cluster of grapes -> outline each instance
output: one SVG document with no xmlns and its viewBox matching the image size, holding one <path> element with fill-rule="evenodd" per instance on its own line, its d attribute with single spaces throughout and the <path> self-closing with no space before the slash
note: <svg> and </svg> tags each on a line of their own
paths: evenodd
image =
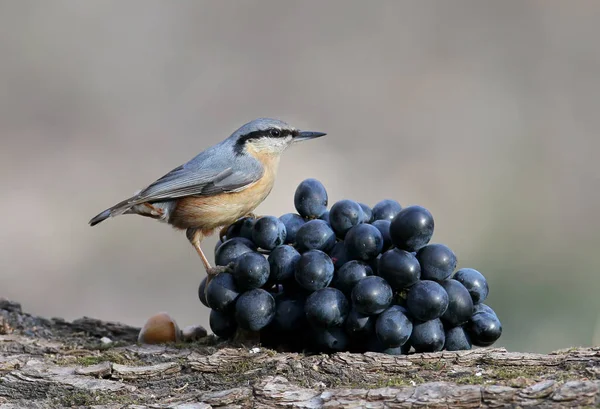
<svg viewBox="0 0 600 409">
<path fill-rule="evenodd" d="M 233 337 L 238 328 L 259 333 L 262 345 L 282 350 L 326 352 L 343 351 L 370 351 L 406 355 L 412 348 L 417 352 L 466 350 L 474 346 L 490 346 L 501 336 L 502 328 L 496 313 L 483 302 L 488 294 L 488 285 L 483 275 L 470 267 L 456 270 L 457 258 L 451 249 L 442 244 L 429 244 L 435 226 L 431 212 L 420 206 L 402 207 L 394 200 L 384 200 L 372 207 L 350 200 L 338 201 L 327 211 L 328 197 L 324 186 L 316 179 L 307 179 L 298 186 L 293 200 L 298 213 L 289 213 L 279 217 L 243 218 L 231 225 L 215 248 L 216 265 L 229 266 L 228 271 L 200 284 L 199 296 L 202 303 L 210 308 L 210 326 L 215 335 L 227 339 Z"/>
</svg>

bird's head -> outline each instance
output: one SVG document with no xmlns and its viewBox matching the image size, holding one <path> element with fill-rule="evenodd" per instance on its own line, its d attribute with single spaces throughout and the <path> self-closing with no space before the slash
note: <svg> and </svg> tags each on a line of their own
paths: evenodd
<svg viewBox="0 0 600 409">
<path fill-rule="evenodd" d="M 292 144 L 296 142 L 317 138 L 326 135 L 324 132 L 301 131 L 280 120 L 267 118 L 259 118 L 248 123 L 239 128 L 231 137 L 235 142 L 236 151 L 240 153 L 250 150 L 260 154 L 280 154 Z"/>
</svg>

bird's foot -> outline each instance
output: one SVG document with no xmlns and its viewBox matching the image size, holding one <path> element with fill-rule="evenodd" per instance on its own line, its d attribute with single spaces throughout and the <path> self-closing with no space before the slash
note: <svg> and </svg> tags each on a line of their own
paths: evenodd
<svg viewBox="0 0 600 409">
<path fill-rule="evenodd" d="M 209 279 L 213 278 L 222 273 L 231 272 L 233 269 L 234 263 L 231 263 L 226 266 L 219 266 L 209 267 L 206 272 L 209 278 Z"/>
</svg>

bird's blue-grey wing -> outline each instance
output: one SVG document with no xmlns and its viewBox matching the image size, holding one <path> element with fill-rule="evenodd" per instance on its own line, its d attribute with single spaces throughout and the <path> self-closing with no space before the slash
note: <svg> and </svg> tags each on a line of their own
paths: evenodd
<svg viewBox="0 0 600 409">
<path fill-rule="evenodd" d="M 217 145 L 201 153 L 185 164 L 174 169 L 132 197 L 121 202 L 102 212 L 91 219 L 89 223 L 93 226 L 108 218 L 123 214 L 135 206 L 142 203 L 163 201 L 190 196 L 198 196 L 240 191 L 250 186 L 262 177 L 264 170 L 259 161 L 250 155 L 237 156 L 231 146 L 226 145 L 234 142 L 226 140 L 221 144 Z"/>
<path fill-rule="evenodd" d="M 236 160 L 235 167 L 231 158 L 215 158 L 208 155 L 202 155 L 206 157 L 196 157 L 189 162 L 173 170 L 150 185 L 133 197 L 135 203 L 139 203 L 179 198 L 187 196 L 198 196 L 239 191 L 259 180 L 263 172 L 262 167 L 253 157 L 248 160 Z"/>
</svg>

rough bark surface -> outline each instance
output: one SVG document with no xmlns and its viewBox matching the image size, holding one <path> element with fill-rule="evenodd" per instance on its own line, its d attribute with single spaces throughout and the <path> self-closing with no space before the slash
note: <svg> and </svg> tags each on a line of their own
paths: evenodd
<svg viewBox="0 0 600 409">
<path fill-rule="evenodd" d="M 17 303 L 0 300 L 0 408 L 46 408 L 69 407 L 124 408 L 178 408 L 182 409 L 217 408 L 406 408 L 417 407 L 448 408 L 509 407 L 600 407 L 600 348 L 574 348 L 549 354 L 515 353 L 500 349 L 477 349 L 470 351 L 394 356 L 372 353 L 360 354 L 306 355 L 277 352 L 259 347 L 234 347 L 209 336 L 198 342 L 165 346 L 144 346 L 136 344 L 138 328 L 86 318 L 69 323 L 59 319 L 45 319 L 23 313 Z"/>
</svg>

